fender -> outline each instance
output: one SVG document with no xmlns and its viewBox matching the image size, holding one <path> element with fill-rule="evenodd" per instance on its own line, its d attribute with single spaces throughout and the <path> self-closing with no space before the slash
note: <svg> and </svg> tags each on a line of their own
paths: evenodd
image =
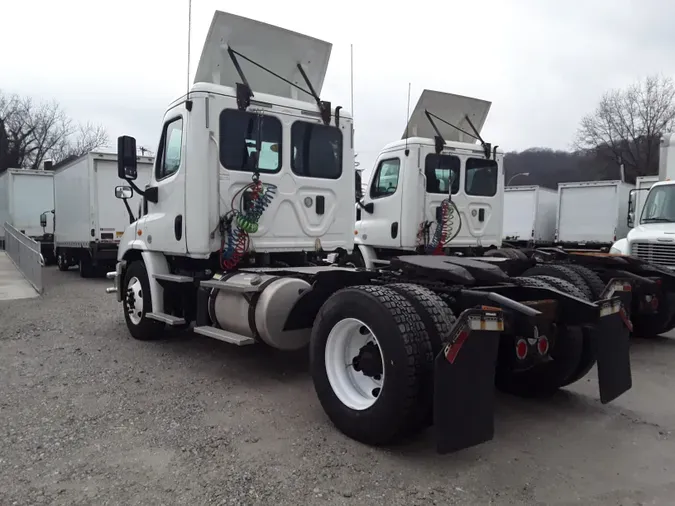
<svg viewBox="0 0 675 506">
<path fill-rule="evenodd" d="M 165 255 L 159 252 L 145 250 L 141 252 L 148 276 L 152 302 L 152 313 L 160 314 L 164 312 L 163 304 L 164 300 L 163 288 L 155 278 L 154 274 L 170 274 L 169 268 Z"/>
<path fill-rule="evenodd" d="M 377 255 L 373 247 L 368 245 L 360 244 L 355 244 L 359 251 L 363 259 L 364 263 L 364 267 L 368 269 L 373 269 L 375 265 L 375 261 L 377 260 Z"/>
<path fill-rule="evenodd" d="M 624 238 L 617 241 L 611 246 L 610 251 L 611 254 L 624 255 L 629 255 L 629 244 L 627 238 Z"/>
</svg>

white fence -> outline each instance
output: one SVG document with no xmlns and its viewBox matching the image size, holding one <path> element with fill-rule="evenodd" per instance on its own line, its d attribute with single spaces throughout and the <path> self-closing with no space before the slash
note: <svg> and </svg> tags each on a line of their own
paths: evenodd
<svg viewBox="0 0 675 506">
<path fill-rule="evenodd" d="M 4 247 L 6 252 L 13 262 L 38 293 L 43 294 L 42 271 L 44 264 L 44 260 L 41 254 L 40 244 L 27 236 L 8 223 L 4 223 L 4 228 L 5 232 Z"/>
</svg>

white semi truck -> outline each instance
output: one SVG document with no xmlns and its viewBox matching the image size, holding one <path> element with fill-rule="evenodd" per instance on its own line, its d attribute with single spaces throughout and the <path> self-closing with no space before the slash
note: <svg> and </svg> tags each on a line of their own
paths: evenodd
<svg viewBox="0 0 675 506">
<path fill-rule="evenodd" d="M 575 287 L 560 281 L 566 294 L 540 279 L 513 279 L 492 263 L 415 255 L 393 260 L 389 270 L 365 270 L 347 266 L 354 246 L 355 175 L 352 120 L 348 113 L 320 98 L 332 44 L 224 12 L 215 13 L 190 92 L 171 104 L 165 114 L 155 168 L 144 190 L 134 182 L 139 172 L 134 138 L 118 138 L 118 174 L 126 183 L 114 190 L 125 201 L 135 192 L 143 196 L 143 210 L 121 237 L 115 271 L 109 274 L 131 336 L 143 340 L 161 338 L 166 327 L 192 327 L 195 333 L 236 345 L 267 345 L 284 351 L 309 347 L 311 371 L 316 392 L 330 420 L 347 435 L 369 444 L 385 444 L 415 432 L 434 422 L 439 452 L 449 452 L 493 438 L 494 385 L 520 395 L 547 395 L 583 376 L 584 328 L 598 337 L 602 366 L 599 381 L 601 401 L 607 403 L 631 387 L 627 330 L 620 316 L 626 297 L 619 282 L 597 303 L 573 296 Z M 457 154 L 472 176 L 459 179 L 480 201 L 468 214 L 466 229 L 474 233 L 502 216 L 489 196 L 497 194 L 497 164 L 480 149 L 457 144 Z M 408 152 L 403 144 L 394 148 L 399 155 L 429 161 L 433 173 L 444 180 L 457 166 L 424 142 L 409 141 Z M 485 234 L 486 244 L 500 243 L 496 230 Z M 432 201 L 427 201 L 428 219 L 435 219 Z M 385 195 L 391 187 L 384 183 L 377 188 Z M 325 261 L 329 253 L 337 258 L 334 265 Z M 397 174 L 390 163 L 387 178 Z"/>
<path fill-rule="evenodd" d="M 68 270 L 71 266 L 78 266 L 81 277 L 92 277 L 97 271 L 105 273 L 115 265 L 120 238 L 130 222 L 130 215 L 115 197 L 114 190 L 119 183 L 117 167 L 117 154 L 100 151 L 93 151 L 75 159 L 54 166 L 53 200 L 54 204 L 54 253 L 58 267 L 62 271 Z M 137 159 L 139 181 L 144 185 L 149 182 L 154 159 L 143 155 Z M 131 199 L 132 208 L 137 208 L 141 201 L 140 196 Z"/>
<path fill-rule="evenodd" d="M 662 135 L 659 154 L 659 173 L 656 182 L 654 176 L 647 176 L 642 179 L 638 188 L 631 192 L 626 217 L 627 224 L 633 227 L 627 235 L 613 244 L 611 251 L 616 254 L 631 255 L 649 262 L 653 262 L 671 269 L 675 269 L 675 133 L 667 133 Z M 642 188 L 649 188 L 648 193 Z"/>
</svg>

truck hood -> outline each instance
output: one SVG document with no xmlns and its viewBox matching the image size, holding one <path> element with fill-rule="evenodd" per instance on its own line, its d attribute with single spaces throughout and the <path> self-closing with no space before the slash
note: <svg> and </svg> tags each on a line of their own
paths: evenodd
<svg viewBox="0 0 675 506">
<path fill-rule="evenodd" d="M 195 76 L 194 82 L 204 82 L 234 87 L 241 79 L 228 54 L 228 46 L 251 60 L 304 89 L 309 89 L 296 66 L 300 63 L 316 93 L 320 96 L 332 48 L 330 43 L 275 26 L 221 11 L 216 11 L 206 38 Z M 237 59 L 252 91 L 314 103 L 312 97 L 238 56 Z"/>
<path fill-rule="evenodd" d="M 653 224 L 639 225 L 633 228 L 627 235 L 627 239 L 631 242 L 636 240 L 661 242 L 666 243 L 675 242 L 675 223 L 651 223 Z"/>
<path fill-rule="evenodd" d="M 425 109 L 446 121 L 468 132 L 474 133 L 465 118 L 466 114 L 480 134 L 483 127 L 491 106 L 491 102 L 480 99 L 425 89 L 422 93 L 408 122 L 407 127 L 403 134 L 402 139 L 413 137 L 433 138 L 436 134 L 425 114 Z M 435 119 L 436 125 L 444 139 L 448 141 L 475 143 L 475 139 L 462 133 L 456 129 Z"/>
</svg>

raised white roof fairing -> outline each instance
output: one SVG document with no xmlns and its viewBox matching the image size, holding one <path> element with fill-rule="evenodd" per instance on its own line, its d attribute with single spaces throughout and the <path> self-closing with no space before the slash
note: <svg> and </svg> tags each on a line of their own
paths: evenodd
<svg viewBox="0 0 675 506">
<path fill-rule="evenodd" d="M 402 139 L 406 139 L 406 131 L 408 137 L 434 138 L 436 134 L 425 114 L 425 109 L 431 113 L 468 132 L 473 134 L 473 130 L 465 118 L 466 114 L 480 134 L 483 127 L 491 106 L 491 102 L 480 99 L 425 89 L 422 93 L 409 119 L 407 131 L 404 130 Z M 475 139 L 434 118 L 435 123 L 444 139 L 448 141 L 475 143 Z"/>
<path fill-rule="evenodd" d="M 330 43 L 275 26 L 216 10 L 206 39 L 196 73 L 194 82 L 204 82 L 234 87 L 241 79 L 228 54 L 228 47 L 304 89 L 309 90 L 296 64 L 300 63 L 317 94 L 321 92 L 332 48 Z M 239 64 L 254 94 L 258 92 L 310 102 L 315 102 L 312 97 L 238 56 Z"/>
</svg>

